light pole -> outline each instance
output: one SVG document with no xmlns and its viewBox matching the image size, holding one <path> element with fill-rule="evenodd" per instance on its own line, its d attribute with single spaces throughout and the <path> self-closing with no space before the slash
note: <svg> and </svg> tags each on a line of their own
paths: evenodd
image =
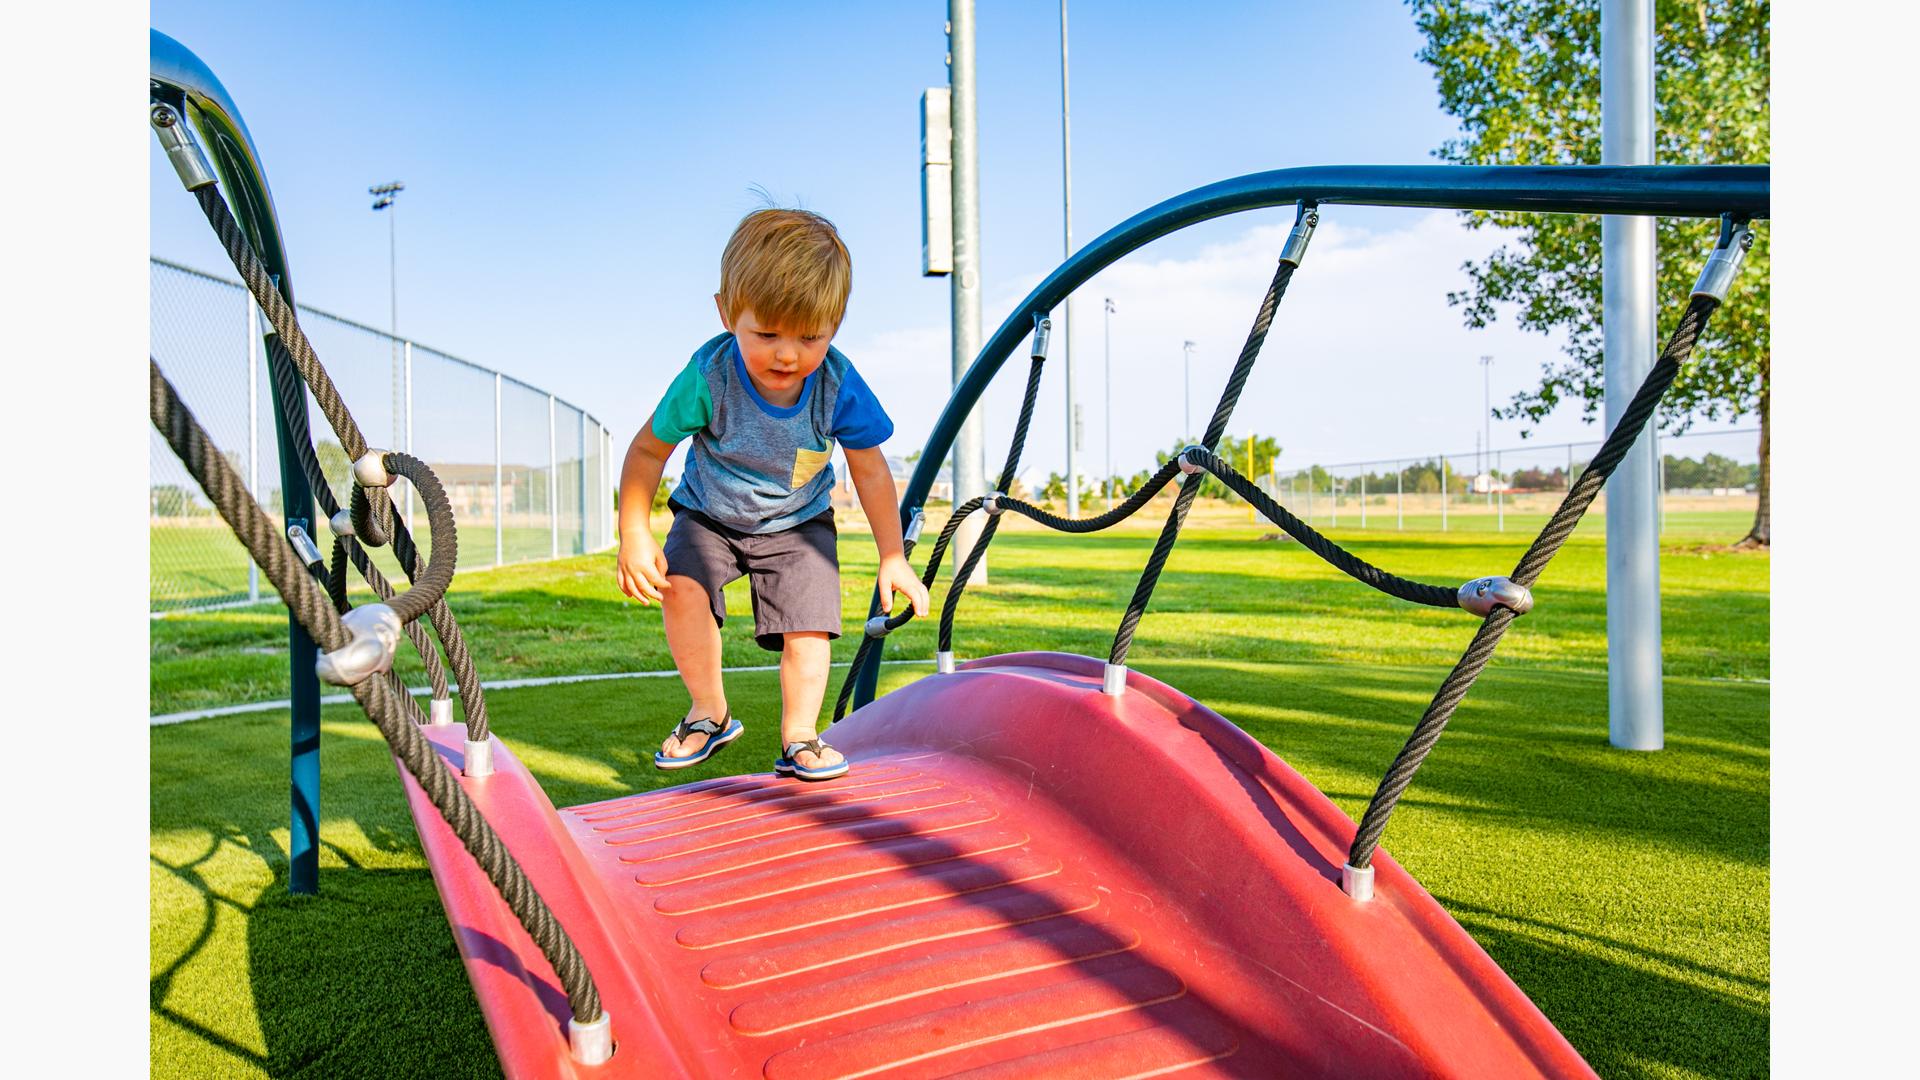
<svg viewBox="0 0 1920 1080">
<path fill-rule="evenodd" d="M 406 379 L 397 330 L 396 226 L 397 212 L 395 205 L 398 193 L 404 190 L 404 184 L 398 180 L 369 187 L 368 193 L 376 197 L 371 207 L 373 211 L 389 210 L 390 300 L 390 334 L 392 338 L 392 417 L 393 445 L 397 448 L 405 449 L 405 433 Z"/>
<path fill-rule="evenodd" d="M 1112 298 L 1105 298 L 1103 321 L 1105 410 L 1104 430 L 1105 434 L 1105 485 L 1107 509 L 1111 510 L 1113 506 L 1113 482 L 1111 426 L 1111 366 L 1110 329 L 1111 315 L 1116 311 Z"/>
<path fill-rule="evenodd" d="M 1183 429 L 1179 438 L 1185 439 L 1191 436 L 1190 407 L 1190 365 L 1191 355 L 1196 346 L 1192 340 L 1185 340 L 1183 346 Z"/>
<path fill-rule="evenodd" d="M 1494 358 L 1490 355 L 1483 355 L 1478 359 L 1483 371 L 1483 426 L 1484 436 L 1481 442 L 1487 459 L 1492 455 L 1490 431 L 1491 412 L 1490 407 L 1490 371 Z M 1490 505 L 1493 500 L 1493 477 L 1488 474 L 1488 499 Z M 1482 459 L 1480 471 L 1484 474 L 1490 473 L 1485 467 L 1485 458 Z"/>
<path fill-rule="evenodd" d="M 1072 299 L 1070 294 L 1062 305 L 1061 351 L 1065 377 L 1066 418 L 1067 509 L 1069 517 L 1079 517 L 1077 445 L 1078 413 L 1074 391 L 1071 343 L 1071 319 Z M 1067 0 L 1061 0 L 1060 8 L 1063 190 L 1063 260 L 1072 255 L 1071 172 L 1068 60 Z"/>
</svg>

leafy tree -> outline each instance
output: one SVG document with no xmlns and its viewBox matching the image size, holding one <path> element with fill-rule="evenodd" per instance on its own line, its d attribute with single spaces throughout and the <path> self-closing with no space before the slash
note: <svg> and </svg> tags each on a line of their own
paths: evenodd
<svg viewBox="0 0 1920 1080">
<path fill-rule="evenodd" d="M 1467 164 L 1597 164 L 1601 162 L 1599 0 L 1408 0 L 1427 43 L 1417 56 L 1434 68 L 1443 107 L 1460 121 L 1463 133 L 1436 151 L 1445 161 Z M 1516 307 L 1520 326 L 1566 332 L 1566 360 L 1545 364 L 1541 384 L 1495 412 L 1504 418 L 1542 419 L 1564 399 L 1578 401 L 1590 422 L 1603 405 L 1601 223 L 1597 217 L 1514 213 L 1468 213 L 1469 227 L 1509 229 L 1511 238 L 1482 263 L 1465 265 L 1469 286 L 1448 296 L 1475 329 L 1491 323 L 1502 306 Z M 1656 160 L 1671 163 L 1716 164 L 1765 162 L 1769 158 L 1770 16 L 1768 0 L 1655 0 Z M 1694 420 L 1759 414 L 1759 509 L 1743 545 L 1766 546 L 1770 537 L 1769 461 L 1770 423 L 1769 243 L 1763 222 L 1743 271 L 1663 403 L 1659 421 L 1666 430 L 1681 432 Z M 1676 297 L 1686 297 L 1716 234 L 1717 222 L 1660 218 L 1657 224 L 1658 292 L 1671 318 Z"/>
<path fill-rule="evenodd" d="M 663 475 L 654 495 L 651 507 L 652 512 L 663 512 L 667 510 L 669 497 L 676 486 L 675 477 Z"/>
</svg>

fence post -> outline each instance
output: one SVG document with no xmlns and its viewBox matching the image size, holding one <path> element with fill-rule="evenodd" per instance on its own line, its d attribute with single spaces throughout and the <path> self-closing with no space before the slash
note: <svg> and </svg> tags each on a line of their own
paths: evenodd
<svg viewBox="0 0 1920 1080">
<path fill-rule="evenodd" d="M 414 382 L 413 343 L 408 340 L 403 343 L 404 389 L 404 450 L 410 455 L 414 455 Z M 410 533 L 415 527 L 414 515 L 415 497 L 414 487 L 410 482 L 406 487 L 405 519 Z"/>
<path fill-rule="evenodd" d="M 502 442 L 502 375 L 498 372 L 494 372 L 494 455 L 495 462 L 494 480 L 495 566 L 504 565 L 503 529 L 504 525 Z"/>
<path fill-rule="evenodd" d="M 245 302 L 247 321 L 248 438 L 248 489 L 257 501 L 259 496 L 258 433 L 259 340 L 257 306 L 251 295 L 246 295 Z M 248 602 L 259 602 L 259 566 L 249 558 L 248 567 Z"/>
<path fill-rule="evenodd" d="M 1404 530 L 1404 463 L 1396 461 L 1396 530 Z"/>
<path fill-rule="evenodd" d="M 557 463 L 555 421 L 555 400 L 552 394 L 548 394 L 549 458 L 549 485 L 550 549 L 550 558 L 557 558 L 559 554 L 558 512 L 557 501 Z"/>
<path fill-rule="evenodd" d="M 1362 473 L 1360 480 L 1360 528 L 1364 530 L 1367 525 L 1366 515 L 1367 505 L 1366 474 Z"/>
<path fill-rule="evenodd" d="M 1340 491 L 1340 486 L 1337 478 L 1330 476 L 1330 489 L 1331 513 L 1330 528 L 1338 528 L 1338 515 Z"/>
<path fill-rule="evenodd" d="M 1449 487 L 1449 477 L 1448 462 L 1444 453 L 1441 457 L 1441 504 L 1442 532 L 1448 531 Z"/>
</svg>

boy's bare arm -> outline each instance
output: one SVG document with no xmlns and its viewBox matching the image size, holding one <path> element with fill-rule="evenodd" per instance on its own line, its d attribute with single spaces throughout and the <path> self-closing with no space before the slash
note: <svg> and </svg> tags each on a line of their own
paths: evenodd
<svg viewBox="0 0 1920 1080">
<path fill-rule="evenodd" d="M 617 581 L 625 594 L 645 604 L 661 599 L 661 590 L 668 588 L 666 558 L 651 533 L 650 515 L 665 465 L 674 447 L 658 438 L 652 432 L 653 419 L 651 414 L 629 446 L 621 471 L 619 509 L 620 549 L 616 565 Z"/>
<path fill-rule="evenodd" d="M 844 448 L 848 472 L 873 534 L 880 560 L 877 584 L 882 612 L 892 613 L 892 592 L 898 591 L 909 598 L 917 615 L 925 615 L 928 604 L 928 592 L 907 562 L 899 519 L 898 498 L 890 469 L 881 450 L 876 447 L 864 449 Z"/>
</svg>

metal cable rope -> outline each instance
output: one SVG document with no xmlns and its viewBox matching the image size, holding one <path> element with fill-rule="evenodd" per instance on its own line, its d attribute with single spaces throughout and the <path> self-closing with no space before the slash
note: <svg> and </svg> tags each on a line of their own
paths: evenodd
<svg viewBox="0 0 1920 1080">
<path fill-rule="evenodd" d="M 1213 450 L 1224 433 L 1252 367 L 1262 348 L 1273 318 L 1297 265 L 1283 258 L 1263 299 L 1250 332 L 1202 439 L 1204 449 Z M 1197 479 L 1190 477 L 1182 482 L 1181 489 L 1118 628 L 1109 659 L 1114 668 L 1124 666 L 1135 633 L 1186 516 L 1201 486 Z"/>
<path fill-rule="evenodd" d="M 999 515 L 995 510 L 990 515 L 967 557 L 955 573 L 942 606 L 937 647 L 943 652 L 951 651 L 952 626 L 958 603 L 968 583 L 997 531 Z M 1012 485 L 1029 431 L 1045 361 L 1043 347 L 1032 358 L 1021 409 L 995 492 L 1004 493 Z"/>
<path fill-rule="evenodd" d="M 272 396 L 314 495 L 330 522 L 341 509 L 316 455 L 305 408 L 294 403 L 303 403 L 308 388 L 278 326 L 267 337 L 269 370 L 276 392 Z M 483 743 L 489 734 L 488 715 L 480 678 L 455 618 L 442 597 L 428 610 L 428 618 L 445 651 L 461 695 L 470 740 Z M 195 192 L 238 269 L 243 262 L 265 270 L 235 225 L 230 228 L 234 239 L 228 242 L 215 217 L 233 223 L 232 215 L 214 187 Z M 391 531 L 393 552 L 410 581 L 418 575 L 418 552 L 404 523 L 396 522 Z M 332 383 L 315 357 L 311 363 L 323 388 L 332 391 Z M 284 309 L 290 311 L 276 288 L 265 290 Z M 289 315 L 293 331 L 306 341 L 295 316 Z M 357 438 L 359 432 L 349 412 L 344 419 Z M 363 559 L 355 558 L 355 567 L 362 567 Z M 386 504 L 384 488 L 378 500 Z M 213 190 L 212 199 L 203 194 Z"/>
<path fill-rule="evenodd" d="M 388 602 L 395 593 L 383 575 L 367 558 L 364 552 L 350 537 L 336 536 L 332 547 L 326 584 L 329 596 L 338 612 L 344 615 L 351 607 L 347 594 L 347 568 L 350 559 L 354 561 L 381 602 Z M 430 637 L 419 621 L 403 623 L 402 629 L 421 657 L 429 678 L 434 700 L 449 700 L 445 673 Z M 417 722 L 427 722 L 428 718 L 421 714 L 395 668 L 387 674 L 411 708 L 409 715 Z"/>
<path fill-rule="evenodd" d="M 1428 584 L 1399 577 L 1375 566 L 1345 550 L 1302 521 L 1211 451 L 1199 446 L 1183 451 L 1182 457 L 1216 476 L 1229 488 L 1246 499 L 1262 514 L 1300 542 L 1304 547 L 1349 576 L 1382 592 L 1403 600 L 1434 607 L 1456 608 L 1460 607 L 1458 588 Z"/>
<path fill-rule="evenodd" d="M 1529 588 L 1570 535 L 1620 461 L 1625 457 L 1693 348 L 1719 300 L 1709 295 L 1694 295 L 1667 345 L 1588 467 L 1564 498 L 1562 504 L 1516 566 L 1511 580 Z M 1458 662 L 1449 673 L 1382 780 L 1363 815 L 1346 861 L 1356 869 L 1366 870 L 1395 805 L 1438 740 L 1455 709 L 1489 661 L 1498 643 L 1517 615 L 1511 608 L 1497 607 L 1488 614 Z"/>
<path fill-rule="evenodd" d="M 362 678 L 350 688 L 356 699 L 487 876 L 555 970 L 567 994 L 573 1017 L 579 1023 L 596 1022 L 602 1014 L 598 991 L 578 951 L 525 874 L 416 725 L 408 721 L 392 685 L 383 678 Z M 267 515 L 251 497 L 233 466 L 222 456 L 150 356 L 150 417 L 305 629 L 329 653 L 347 644 L 349 634 L 321 585 L 313 579 Z"/>
</svg>

